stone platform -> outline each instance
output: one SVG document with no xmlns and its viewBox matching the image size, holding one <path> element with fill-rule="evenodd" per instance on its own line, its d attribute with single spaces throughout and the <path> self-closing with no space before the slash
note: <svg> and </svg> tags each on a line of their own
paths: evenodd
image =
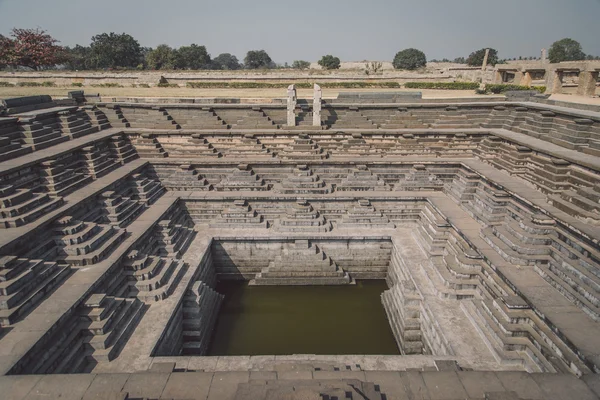
<svg viewBox="0 0 600 400">
<path fill-rule="evenodd" d="M 46 97 L 9 101 L 11 113 L 0 122 L 0 398 L 198 398 L 223 399 L 315 397 L 413 399 L 503 398 L 542 399 L 597 398 L 600 357 L 600 113 L 532 102 L 491 102 L 345 103 L 341 101 L 322 103 L 321 126 L 306 126 L 305 117 L 319 123 L 315 109 L 296 109 L 298 126 L 288 127 L 284 104 L 163 104 L 111 103 L 59 106 Z M 215 290 L 217 281 L 230 279 L 270 285 L 347 284 L 363 279 L 386 279 L 388 288 L 380 297 L 401 356 L 330 356 L 318 355 L 205 357 L 222 298 Z"/>
</svg>

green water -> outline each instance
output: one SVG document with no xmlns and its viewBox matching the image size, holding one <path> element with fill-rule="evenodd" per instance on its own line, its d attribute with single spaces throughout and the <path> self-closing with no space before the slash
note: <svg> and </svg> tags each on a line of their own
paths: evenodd
<svg viewBox="0 0 600 400">
<path fill-rule="evenodd" d="M 248 286 L 247 282 L 228 282 L 219 282 L 216 290 L 225 295 L 221 308 L 209 352 L 210 356 L 235 355 L 266 355 L 311 354 L 337 355 L 350 354 L 392 355 L 400 354 L 388 323 L 379 295 L 387 288 L 385 281 L 358 281 L 356 285 L 338 286 Z"/>
</svg>

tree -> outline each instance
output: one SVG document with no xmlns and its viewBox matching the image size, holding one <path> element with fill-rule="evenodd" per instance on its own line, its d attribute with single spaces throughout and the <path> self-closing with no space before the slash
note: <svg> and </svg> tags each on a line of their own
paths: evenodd
<svg viewBox="0 0 600 400">
<path fill-rule="evenodd" d="M 90 57 L 91 51 L 90 47 L 85 47 L 77 44 L 74 48 L 66 47 L 65 49 L 68 58 L 66 62 L 67 67 L 72 70 L 85 70 L 90 68 Z"/>
<path fill-rule="evenodd" d="M 474 52 L 470 54 L 466 61 L 467 65 L 472 66 L 477 66 L 481 67 L 485 58 L 486 48 L 484 48 Z M 497 49 L 489 48 L 488 65 L 496 65 L 498 61 L 498 54 Z"/>
<path fill-rule="evenodd" d="M 463 64 L 465 64 L 466 63 L 466 59 L 463 57 L 458 57 L 453 60 L 454 63 Z"/>
<path fill-rule="evenodd" d="M 13 56 L 13 52 L 14 46 L 13 42 L 10 38 L 0 35 L 0 69 L 5 68 L 9 63 Z"/>
<path fill-rule="evenodd" d="M 173 49 L 169 46 L 165 44 L 161 44 L 147 54 L 146 59 L 147 66 L 149 69 L 156 70 L 175 69 L 178 62 L 178 56 L 177 51 Z"/>
<path fill-rule="evenodd" d="M 401 51 L 396 54 L 394 58 L 393 63 L 394 68 L 399 69 L 414 70 L 425 66 L 427 62 L 426 55 L 421 51 L 417 49 L 413 48 L 409 48 Z"/>
<path fill-rule="evenodd" d="M 192 44 L 189 46 L 182 46 L 177 51 L 177 68 L 196 70 L 211 68 L 211 59 L 209 54 L 208 54 L 205 46 L 200 46 L 196 44 Z"/>
<path fill-rule="evenodd" d="M 301 60 L 295 60 L 294 62 L 293 60 L 292 67 L 294 69 L 298 69 L 302 70 L 305 69 L 309 69 L 311 63 L 307 61 Z"/>
<path fill-rule="evenodd" d="M 41 29 L 22 29 L 14 28 L 11 32 L 12 39 L 4 37 L 0 38 L 0 64 L 9 65 L 16 67 L 20 66 L 38 70 L 47 67 L 52 67 L 67 61 L 67 55 L 63 47 L 57 45 L 58 41 Z"/>
<path fill-rule="evenodd" d="M 138 41 L 126 33 L 118 34 L 111 32 L 110 34 L 104 33 L 92 37 L 91 50 L 90 57 L 92 68 L 134 68 L 139 65 L 142 58 L 142 50 Z"/>
<path fill-rule="evenodd" d="M 339 69 L 341 63 L 339 58 L 331 55 L 324 55 L 318 62 L 319 65 L 326 70 Z"/>
<path fill-rule="evenodd" d="M 212 60 L 212 64 L 214 69 L 231 70 L 237 70 L 241 68 L 241 66 L 236 56 L 232 55 L 229 53 L 222 53 Z"/>
<path fill-rule="evenodd" d="M 246 69 L 270 68 L 272 61 L 268 54 L 263 50 L 253 50 L 248 52 L 244 60 L 244 64 Z"/>
<path fill-rule="evenodd" d="M 572 39 L 568 38 L 565 38 L 560 40 L 553 43 L 549 50 L 548 54 L 548 58 L 551 63 L 558 63 L 564 61 L 570 61 L 585 60 L 585 54 L 582 50 L 580 43 Z"/>
</svg>

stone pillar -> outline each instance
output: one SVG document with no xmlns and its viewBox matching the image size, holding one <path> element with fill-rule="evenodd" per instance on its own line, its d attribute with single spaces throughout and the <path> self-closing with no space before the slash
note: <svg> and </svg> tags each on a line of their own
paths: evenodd
<svg viewBox="0 0 600 400">
<path fill-rule="evenodd" d="M 497 70 L 496 70 L 494 74 L 494 84 L 499 84 L 503 83 L 502 72 Z"/>
<path fill-rule="evenodd" d="M 522 71 L 518 70 L 515 72 L 513 83 L 517 85 L 519 85 L 523 79 L 524 75 L 524 74 Z"/>
<path fill-rule="evenodd" d="M 485 71 L 487 66 L 489 54 L 490 49 L 486 49 L 485 52 L 485 54 L 482 66 L 482 71 Z"/>
<path fill-rule="evenodd" d="M 531 86 L 532 80 L 531 72 L 529 71 L 525 71 L 523 75 L 519 84 L 523 86 Z"/>
<path fill-rule="evenodd" d="M 315 84 L 314 85 L 313 110 L 313 126 L 321 126 L 321 119 L 322 99 L 322 91 L 319 85 Z"/>
<path fill-rule="evenodd" d="M 295 109 L 297 104 L 297 100 L 296 89 L 294 84 L 287 87 L 287 126 L 296 126 L 296 120 Z"/>
<path fill-rule="evenodd" d="M 577 94 L 583 96 L 594 96 L 596 91 L 596 84 L 598 77 L 599 71 L 581 71 L 579 75 L 579 81 L 577 90 Z"/>
<path fill-rule="evenodd" d="M 541 51 L 541 61 L 543 64 L 547 63 L 547 51 L 544 47 Z"/>
<path fill-rule="evenodd" d="M 563 79 L 563 75 L 562 71 L 560 71 L 556 70 L 551 72 L 553 75 L 551 79 L 552 84 L 551 89 L 551 93 L 554 94 L 560 94 L 562 91 Z"/>
</svg>

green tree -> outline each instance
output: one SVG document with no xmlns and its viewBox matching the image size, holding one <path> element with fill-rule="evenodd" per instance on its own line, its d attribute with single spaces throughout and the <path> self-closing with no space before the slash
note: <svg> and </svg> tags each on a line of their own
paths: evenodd
<svg viewBox="0 0 600 400">
<path fill-rule="evenodd" d="M 182 46 L 177 51 L 177 68 L 196 70 L 211 68 L 211 58 L 207 51 L 205 46 L 200 46 L 196 44 L 192 44 L 189 46 Z"/>
<path fill-rule="evenodd" d="M 217 69 L 228 70 L 237 70 L 241 68 L 241 66 L 236 56 L 232 55 L 229 53 L 222 53 L 212 60 L 212 64 L 213 68 Z"/>
<path fill-rule="evenodd" d="M 147 54 L 146 61 L 148 69 L 157 70 L 164 70 L 175 69 L 177 65 L 178 61 L 178 56 L 177 51 L 173 49 L 169 46 L 165 44 L 161 44 Z"/>
<path fill-rule="evenodd" d="M 485 56 L 486 48 L 484 48 L 474 52 L 470 54 L 466 61 L 467 65 L 472 66 L 482 66 Z M 488 61 L 487 64 L 492 66 L 497 64 L 498 60 L 498 53 L 496 49 L 490 48 L 489 51 Z"/>
<path fill-rule="evenodd" d="M 82 45 L 77 45 L 73 48 L 67 47 L 65 49 L 68 58 L 66 64 L 67 67 L 72 70 L 86 70 L 91 68 L 90 62 L 91 63 L 90 57 L 91 51 L 90 47 L 80 46 Z"/>
<path fill-rule="evenodd" d="M 330 70 L 335 69 L 339 69 L 341 64 L 340 59 L 331 55 L 324 55 L 318 62 L 318 63 L 323 69 Z"/>
<path fill-rule="evenodd" d="M 466 63 L 466 59 L 463 57 L 458 57 L 453 60 L 454 63 L 463 64 L 465 64 Z"/>
<path fill-rule="evenodd" d="M 414 70 L 425 66 L 427 62 L 426 55 L 421 51 L 417 49 L 413 48 L 409 48 L 401 51 L 396 54 L 394 58 L 393 63 L 394 68 L 399 69 Z"/>
<path fill-rule="evenodd" d="M 142 49 L 138 41 L 130 35 L 124 33 L 118 34 L 112 33 L 104 33 L 92 37 L 90 60 L 93 68 L 132 68 L 137 67 L 142 59 Z"/>
<path fill-rule="evenodd" d="M 269 55 L 263 50 L 253 50 L 248 52 L 244 60 L 244 64 L 245 68 L 249 69 L 268 68 L 272 67 L 272 61 Z"/>
<path fill-rule="evenodd" d="M 294 62 L 293 60 L 292 67 L 294 69 L 298 69 L 302 70 L 305 69 L 309 69 L 311 63 L 307 61 L 301 60 L 295 60 Z"/>
<path fill-rule="evenodd" d="M 553 43 L 549 50 L 548 54 L 548 58 L 551 63 L 558 63 L 564 61 L 570 61 L 585 60 L 585 54 L 582 50 L 581 43 L 569 38 L 565 38 L 560 40 Z"/>
</svg>

